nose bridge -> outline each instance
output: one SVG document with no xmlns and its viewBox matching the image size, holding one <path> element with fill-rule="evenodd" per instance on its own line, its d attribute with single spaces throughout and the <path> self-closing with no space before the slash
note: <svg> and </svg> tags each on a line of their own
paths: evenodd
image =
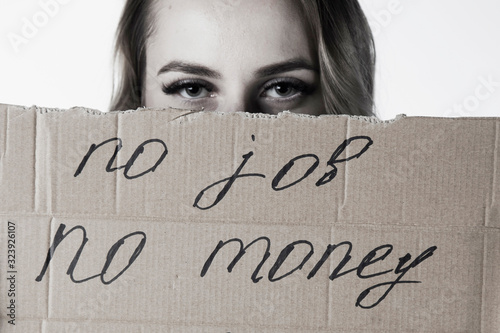
<svg viewBox="0 0 500 333">
<path fill-rule="evenodd" d="M 222 111 L 229 112 L 245 111 L 245 103 L 243 99 L 237 98 L 232 98 L 232 97 L 227 99 Z"/>
<path fill-rule="evenodd" d="M 219 111 L 230 112 L 235 112 L 239 111 L 250 112 L 257 112 L 254 107 L 256 107 L 254 98 L 251 93 L 244 85 L 236 85 L 226 91 L 226 96 L 224 96 L 224 101 L 225 101 Z"/>
</svg>

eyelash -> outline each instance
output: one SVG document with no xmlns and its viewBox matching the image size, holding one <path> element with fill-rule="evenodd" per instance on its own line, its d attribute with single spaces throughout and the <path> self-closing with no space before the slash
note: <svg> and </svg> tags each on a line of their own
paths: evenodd
<svg viewBox="0 0 500 333">
<path fill-rule="evenodd" d="M 178 93 L 183 89 L 185 89 L 189 87 L 196 86 L 206 89 L 209 93 L 214 91 L 214 86 L 205 81 L 196 79 L 185 79 L 187 80 L 183 80 L 177 81 L 169 85 L 163 84 L 162 90 L 165 94 L 170 95 L 176 94 Z"/>
</svg>

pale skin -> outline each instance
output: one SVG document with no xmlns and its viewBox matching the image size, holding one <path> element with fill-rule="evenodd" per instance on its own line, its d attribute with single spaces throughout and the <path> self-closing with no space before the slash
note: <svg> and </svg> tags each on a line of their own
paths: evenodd
<svg viewBox="0 0 500 333">
<path fill-rule="evenodd" d="M 148 42 L 146 52 L 147 61 L 143 95 L 145 107 L 170 107 L 193 110 L 222 111 L 228 112 L 241 111 L 274 114 L 287 110 L 297 113 L 318 115 L 325 113 L 318 66 L 316 46 L 298 5 L 291 0 L 188 0 L 158 0 L 155 6 L 155 30 Z"/>
</svg>

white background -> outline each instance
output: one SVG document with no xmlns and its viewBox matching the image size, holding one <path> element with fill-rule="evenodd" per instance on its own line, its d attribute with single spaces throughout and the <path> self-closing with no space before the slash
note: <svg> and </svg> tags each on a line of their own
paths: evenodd
<svg viewBox="0 0 500 333">
<path fill-rule="evenodd" d="M 376 108 L 380 118 L 389 119 L 400 113 L 424 116 L 500 116 L 500 0 L 360 0 L 375 34 L 377 53 Z M 74 106 L 84 106 L 102 110 L 108 110 L 112 81 L 112 41 L 124 0 L 25 0 L 21 1 L 0 0 L 0 103 L 66 108 Z M 25 28 L 28 23 L 35 24 L 35 30 Z M 25 39 L 16 44 L 13 35 Z M 47 7 L 42 3 L 53 4 Z"/>
</svg>

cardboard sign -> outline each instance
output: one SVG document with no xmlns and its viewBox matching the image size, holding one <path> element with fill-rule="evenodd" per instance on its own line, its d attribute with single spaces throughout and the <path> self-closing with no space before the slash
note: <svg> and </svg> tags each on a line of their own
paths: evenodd
<svg viewBox="0 0 500 333">
<path fill-rule="evenodd" d="M 455 119 L 403 117 L 390 121 L 344 116 L 305 116 L 287 113 L 276 115 L 204 112 L 187 114 L 177 110 L 143 110 L 107 113 L 83 109 L 62 110 L 0 106 L 1 309 L 1 332 L 136 332 L 141 331 L 168 332 L 500 332 L 500 118 L 473 118 Z"/>
</svg>

